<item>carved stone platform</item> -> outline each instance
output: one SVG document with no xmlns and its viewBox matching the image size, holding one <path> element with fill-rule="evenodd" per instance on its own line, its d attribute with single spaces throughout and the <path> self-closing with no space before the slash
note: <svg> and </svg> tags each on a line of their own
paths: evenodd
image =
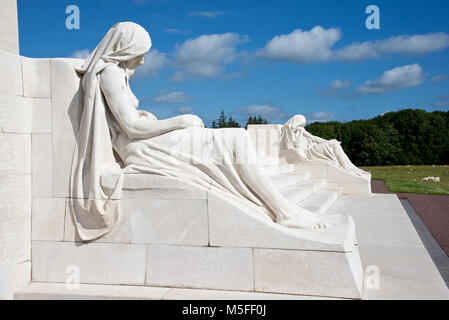
<svg viewBox="0 0 449 320">
<path fill-rule="evenodd" d="M 176 179 L 149 175 L 126 175 L 123 196 L 123 216 L 117 227 L 106 236 L 92 243 L 81 243 L 75 231 L 71 214 L 66 207 L 72 154 L 75 141 L 74 136 L 81 111 L 74 108 L 79 98 L 79 79 L 72 67 L 82 62 L 74 59 L 39 60 L 41 68 L 48 67 L 52 101 L 51 112 L 51 132 L 33 139 L 33 193 L 32 282 L 64 283 L 68 266 L 78 266 L 80 273 L 80 282 L 86 284 L 139 285 L 281 293 L 350 298 L 361 298 L 363 274 L 354 234 L 354 224 L 352 220 L 341 226 L 322 231 L 294 230 L 277 225 L 268 217 L 241 205 L 234 199 L 229 198 L 213 188 L 203 189 Z M 337 184 L 329 184 L 325 179 L 309 179 L 310 173 L 296 172 L 292 165 L 275 165 L 266 168 L 273 182 L 285 197 L 303 207 L 323 214 L 341 193 Z"/>
</svg>

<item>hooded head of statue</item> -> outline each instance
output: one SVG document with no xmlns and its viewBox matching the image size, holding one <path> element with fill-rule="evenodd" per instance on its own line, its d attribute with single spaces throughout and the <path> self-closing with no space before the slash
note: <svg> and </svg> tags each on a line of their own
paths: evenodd
<svg viewBox="0 0 449 320">
<path fill-rule="evenodd" d="M 148 33 L 144 28 L 137 24 L 132 22 L 121 22 L 114 25 L 108 32 L 96 48 L 85 61 L 83 66 L 77 71 L 83 74 L 92 72 L 97 73 L 101 72 L 107 65 L 111 63 L 124 65 L 127 69 L 133 69 L 143 62 L 143 57 L 148 53 L 151 48 L 151 39 Z"/>
<path fill-rule="evenodd" d="M 289 128 L 294 130 L 299 128 L 300 127 L 304 127 L 306 123 L 306 118 L 302 115 L 296 115 L 294 116 L 286 122 L 285 126 L 289 127 Z"/>
</svg>

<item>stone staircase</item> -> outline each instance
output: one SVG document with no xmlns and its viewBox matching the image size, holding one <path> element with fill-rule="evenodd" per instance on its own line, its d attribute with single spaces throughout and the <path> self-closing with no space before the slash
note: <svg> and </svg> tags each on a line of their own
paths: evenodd
<svg viewBox="0 0 449 320">
<path fill-rule="evenodd" d="M 329 183 L 323 179 L 310 179 L 310 173 L 306 171 L 299 172 L 295 172 L 293 165 L 285 164 L 281 165 L 267 166 L 267 171 L 274 185 L 280 192 L 283 196 L 292 202 L 296 203 L 298 207 L 311 211 L 316 214 L 324 214 L 339 197 L 341 193 L 340 188 L 338 183 Z"/>
</svg>

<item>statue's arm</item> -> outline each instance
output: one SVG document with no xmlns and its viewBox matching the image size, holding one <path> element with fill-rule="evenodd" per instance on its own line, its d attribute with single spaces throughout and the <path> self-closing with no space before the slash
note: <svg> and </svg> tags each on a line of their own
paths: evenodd
<svg viewBox="0 0 449 320">
<path fill-rule="evenodd" d="M 124 74 L 117 66 L 109 66 L 100 75 L 100 86 L 106 101 L 111 111 L 119 123 L 121 127 L 130 139 L 141 139 L 154 137 L 171 131 L 185 128 L 191 126 L 202 126 L 202 122 L 198 117 L 191 115 L 184 115 L 162 120 L 155 120 L 148 117 L 141 117 L 129 100 L 125 92 L 125 81 Z"/>
</svg>

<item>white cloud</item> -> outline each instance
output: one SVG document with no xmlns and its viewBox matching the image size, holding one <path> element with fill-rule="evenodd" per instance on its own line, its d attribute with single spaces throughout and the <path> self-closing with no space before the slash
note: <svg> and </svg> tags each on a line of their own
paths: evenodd
<svg viewBox="0 0 449 320">
<path fill-rule="evenodd" d="M 267 43 L 264 48 L 260 49 L 257 53 L 257 55 L 268 59 L 281 60 L 297 63 L 306 63 L 318 61 L 326 61 L 330 59 L 332 55 L 331 47 L 341 38 L 341 33 L 340 29 L 336 28 L 325 29 L 320 26 L 317 26 L 309 31 L 304 31 L 300 29 L 295 30 L 289 34 L 281 35 L 276 36 Z"/>
<path fill-rule="evenodd" d="M 174 92 L 166 93 L 166 91 L 161 91 L 158 96 L 156 96 L 153 100 L 153 102 L 162 103 L 173 103 L 171 104 L 181 103 L 194 100 L 194 98 L 182 92 Z"/>
<path fill-rule="evenodd" d="M 329 88 L 334 89 L 343 89 L 349 87 L 351 85 L 351 81 L 349 80 L 341 80 L 337 79 L 330 83 Z"/>
<path fill-rule="evenodd" d="M 226 64 L 230 64 L 236 60 L 238 56 L 236 50 L 236 46 L 244 42 L 248 41 L 248 37 L 242 37 L 237 34 L 231 33 L 203 35 L 196 38 L 186 40 L 183 44 L 176 46 L 174 57 L 174 67 L 178 69 L 170 80 L 181 81 L 187 78 L 201 79 L 202 78 L 213 78 L 219 76 L 225 68 Z"/>
<path fill-rule="evenodd" d="M 334 116 L 334 114 L 332 113 L 321 111 L 320 111 L 311 115 L 311 120 L 310 118 L 309 123 L 318 122 L 325 122 L 331 120 Z"/>
<path fill-rule="evenodd" d="M 334 59 L 336 60 L 353 61 L 367 59 L 373 59 L 380 58 L 382 54 L 393 54 L 391 53 L 414 55 L 422 55 L 445 49 L 449 46 L 449 35 L 446 33 L 439 32 L 441 33 L 432 33 L 421 35 L 404 35 L 396 36 L 385 39 L 374 41 L 370 41 L 359 43 L 354 43 L 334 52 Z"/>
<path fill-rule="evenodd" d="M 188 106 L 181 106 L 175 109 L 174 109 L 172 113 L 175 115 L 190 114 L 194 113 L 192 107 Z"/>
<path fill-rule="evenodd" d="M 81 50 L 77 50 L 70 55 L 71 58 L 84 59 L 86 59 L 90 54 L 90 53 L 89 49 L 79 49 Z"/>
<path fill-rule="evenodd" d="M 396 91 L 408 87 L 416 87 L 422 84 L 427 76 L 427 74 L 424 74 L 422 67 L 418 64 L 412 64 L 394 68 L 384 72 L 380 77 L 373 81 L 369 80 L 360 86 L 356 89 L 356 93 L 367 94 L 375 94 L 387 92 Z"/>
<path fill-rule="evenodd" d="M 343 96 L 348 94 L 343 92 L 342 91 L 347 88 L 351 85 L 351 81 L 349 80 L 340 80 L 338 79 L 331 82 L 326 90 L 319 89 L 321 88 L 316 89 L 316 93 L 323 96 Z"/>
<path fill-rule="evenodd" d="M 208 18 L 214 18 L 231 13 L 228 11 L 194 11 L 196 12 L 192 12 L 188 15 L 192 16 L 196 16 Z"/>
<path fill-rule="evenodd" d="M 444 49 L 449 46 L 449 35 L 445 33 L 441 32 L 439 33 L 432 33 L 421 35 L 411 35 L 413 36 L 403 35 L 397 36 L 376 42 L 380 52 L 397 53 L 402 53 L 414 55 L 420 55 Z"/>
<path fill-rule="evenodd" d="M 152 49 L 145 57 L 143 65 L 139 66 L 136 70 L 134 77 L 136 78 L 155 77 L 160 69 L 164 67 L 169 61 L 165 53 L 160 52 L 156 49 Z"/>
<path fill-rule="evenodd" d="M 271 120 L 276 120 L 283 119 L 287 116 L 283 112 L 281 108 L 274 106 L 270 104 L 260 104 L 256 105 L 252 105 L 238 108 L 234 110 L 235 114 L 246 116 L 261 116 L 264 118 Z"/>
<path fill-rule="evenodd" d="M 269 59 L 286 61 L 294 63 L 308 63 L 333 60 L 342 61 L 355 61 L 369 59 L 377 59 L 382 57 L 382 55 L 393 54 L 422 55 L 445 49 L 449 46 L 449 35 L 445 32 L 411 35 L 401 35 L 375 41 L 356 42 L 339 49 L 333 49 L 333 47 L 342 37 L 342 33 L 339 28 L 333 28 L 325 29 L 319 25 L 308 31 L 297 29 L 289 34 L 278 35 L 271 39 L 263 48 L 258 50 L 255 55 Z"/>
<path fill-rule="evenodd" d="M 376 59 L 380 57 L 378 51 L 374 50 L 372 43 L 368 42 L 362 43 L 357 43 L 349 45 L 341 49 L 337 50 L 333 53 L 333 59 L 337 60 L 348 61 L 354 61 L 366 59 Z"/>
<path fill-rule="evenodd" d="M 448 79 L 448 75 L 447 75 L 441 74 L 443 75 L 437 75 L 432 78 L 432 82 L 435 83 L 436 83 L 447 80 Z"/>
</svg>

